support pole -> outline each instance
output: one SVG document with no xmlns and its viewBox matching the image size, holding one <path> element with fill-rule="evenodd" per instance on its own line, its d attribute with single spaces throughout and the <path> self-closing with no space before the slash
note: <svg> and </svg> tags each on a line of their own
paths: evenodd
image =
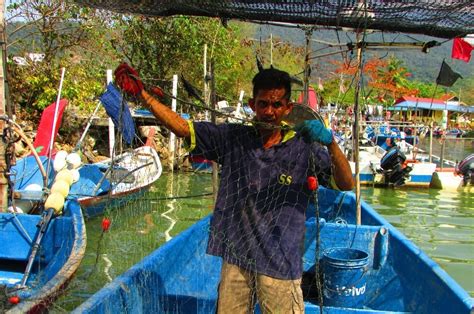
<svg viewBox="0 0 474 314">
<path fill-rule="evenodd" d="M 207 44 L 204 45 L 203 67 L 203 85 L 204 83 L 203 90 L 203 98 L 205 103 L 209 108 L 209 95 L 208 97 L 209 91 L 208 73 L 207 62 Z M 206 122 L 209 118 L 209 112 L 207 109 L 204 114 L 205 114 L 204 118 Z"/>
<path fill-rule="evenodd" d="M 212 60 L 210 69 L 211 73 L 211 100 L 212 108 L 215 110 L 212 110 L 211 115 L 211 122 L 215 124 L 216 122 L 216 113 L 215 113 L 217 109 L 217 96 L 215 86 L 215 82 L 214 63 Z M 212 183 L 214 200 L 218 199 L 217 198 L 218 186 L 218 165 L 217 163 L 213 161 L 212 164 Z"/>
<path fill-rule="evenodd" d="M 0 39 L 1 43 L 0 56 L 0 115 L 5 115 L 5 68 L 6 64 L 4 64 L 5 56 L 6 37 L 5 32 L 6 31 L 4 14 L 5 4 L 5 0 L 0 0 Z M 5 161 L 7 147 L 5 142 L 2 138 L 0 141 L 0 212 L 5 212 L 8 205 L 7 192 L 8 186 L 8 182 L 5 176 L 5 172 L 9 169 L 6 169 L 6 159 Z M 0 120 L 0 130 L 2 135 L 5 125 L 5 121 Z"/>
<path fill-rule="evenodd" d="M 359 95 L 361 82 L 362 68 L 362 50 L 359 45 L 357 52 L 358 71 L 356 73 L 355 83 L 354 110 L 354 121 L 352 135 L 353 133 L 353 153 L 355 164 L 355 172 L 356 194 L 356 224 L 359 225 L 361 224 L 361 206 L 360 183 L 360 175 L 359 152 L 359 134 L 360 128 L 359 124 L 360 116 Z"/>
<path fill-rule="evenodd" d="M 109 157 L 112 158 L 114 154 L 115 140 L 115 128 L 113 120 L 109 117 L 108 120 L 109 140 Z M 112 80 L 112 71 L 113 70 L 109 69 L 106 72 L 106 81 L 108 85 Z"/>
<path fill-rule="evenodd" d="M 169 167 L 169 168 L 172 173 L 174 169 L 175 149 L 176 136 L 174 133 L 170 132 L 170 136 L 168 146 L 170 154 Z M 178 75 L 174 74 L 176 75 L 173 75 L 172 96 L 173 96 L 172 101 L 171 108 L 173 112 L 176 112 L 177 104 L 177 99 L 176 101 L 177 93 L 178 79 Z"/>
</svg>

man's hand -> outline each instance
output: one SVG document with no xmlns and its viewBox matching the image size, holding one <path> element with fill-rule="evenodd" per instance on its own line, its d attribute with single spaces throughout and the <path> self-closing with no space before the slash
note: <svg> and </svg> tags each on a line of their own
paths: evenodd
<svg viewBox="0 0 474 314">
<path fill-rule="evenodd" d="M 332 143 L 333 139 L 333 135 L 331 130 L 326 128 L 323 123 L 319 120 L 305 120 L 305 121 L 295 126 L 295 131 L 302 135 L 306 142 L 314 142 L 316 141 L 324 145 L 328 145 Z"/>
<path fill-rule="evenodd" d="M 130 95 L 136 96 L 140 94 L 144 87 L 142 81 L 140 80 L 138 72 L 134 68 L 130 67 L 127 63 L 121 63 L 116 69 L 114 73 L 115 75 L 115 82 L 120 88 L 123 91 Z"/>
</svg>

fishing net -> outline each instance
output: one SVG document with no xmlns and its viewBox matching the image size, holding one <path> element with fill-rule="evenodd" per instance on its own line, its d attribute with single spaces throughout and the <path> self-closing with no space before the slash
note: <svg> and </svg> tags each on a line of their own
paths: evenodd
<svg viewBox="0 0 474 314">
<path fill-rule="evenodd" d="M 473 17 L 474 11 L 473 4 L 468 1 L 435 1 L 431 0 L 406 2 L 388 1 L 296 1 L 292 0 L 284 1 L 215 1 L 211 0 L 179 1 L 123 1 L 101 0 L 75 0 L 81 4 L 123 13 L 132 13 L 155 16 L 166 16 L 180 14 L 205 16 L 246 20 L 286 22 L 319 25 L 323 27 L 343 27 L 367 29 L 379 29 L 387 31 L 416 33 L 449 38 L 460 36 L 474 32 Z"/>
</svg>

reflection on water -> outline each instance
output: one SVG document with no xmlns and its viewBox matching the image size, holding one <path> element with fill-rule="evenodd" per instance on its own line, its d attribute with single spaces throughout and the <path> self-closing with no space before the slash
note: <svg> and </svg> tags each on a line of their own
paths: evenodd
<svg viewBox="0 0 474 314">
<path fill-rule="evenodd" d="M 364 188 L 361 192 L 362 198 L 381 214 L 391 223 L 422 249 L 433 259 L 465 289 L 474 296 L 474 194 L 468 192 L 425 189 L 380 189 Z"/>
<path fill-rule="evenodd" d="M 134 265 L 163 243 L 212 211 L 213 204 L 211 178 L 210 174 L 164 174 L 152 189 L 142 199 L 122 208 L 106 213 L 112 222 L 110 230 L 101 237 L 101 216 L 86 222 L 88 241 L 86 255 L 75 277 L 67 289 L 67 293 L 54 304 L 51 313 L 68 313 L 107 283 Z M 474 296 L 474 195 L 469 193 L 419 189 L 384 189 L 362 188 L 362 198 L 373 207 L 391 223 L 419 246 L 456 280 L 467 291 Z"/>
</svg>

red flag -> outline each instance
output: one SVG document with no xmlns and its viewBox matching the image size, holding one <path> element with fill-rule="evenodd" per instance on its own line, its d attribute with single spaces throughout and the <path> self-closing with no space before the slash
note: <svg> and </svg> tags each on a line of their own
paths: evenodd
<svg viewBox="0 0 474 314">
<path fill-rule="evenodd" d="M 461 38 L 455 38 L 453 41 L 452 54 L 452 58 L 459 59 L 466 62 L 469 62 L 471 57 L 471 51 L 474 49 L 472 45 Z"/>
</svg>

